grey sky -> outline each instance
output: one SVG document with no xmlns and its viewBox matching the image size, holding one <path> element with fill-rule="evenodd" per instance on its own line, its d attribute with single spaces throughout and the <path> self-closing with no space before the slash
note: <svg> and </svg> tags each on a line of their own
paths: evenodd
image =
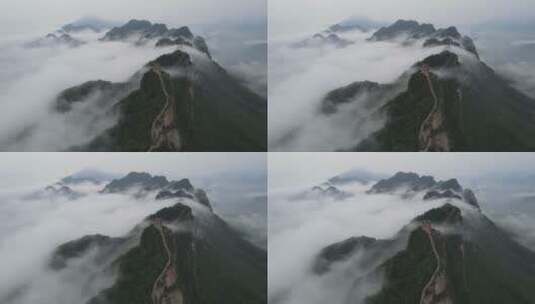
<svg viewBox="0 0 535 304">
<path fill-rule="evenodd" d="M 10 0 L 2 0 L 0 4 L 0 32 L 14 32 L 18 33 L 41 28 L 43 30 L 69 22 L 84 16 L 94 16 L 112 20 L 122 21 L 134 18 L 143 18 L 167 23 L 171 25 L 192 24 L 212 24 L 231 21 L 237 23 L 244 21 L 250 22 L 258 19 L 266 20 L 266 0 L 182 0 L 178 1 L 172 0 L 94 0 L 90 1 L 80 0 L 20 0 L 16 1 Z"/>
<path fill-rule="evenodd" d="M 439 25 L 458 25 L 475 24 L 493 20 L 513 19 L 518 20 L 535 16 L 535 1 L 529 0 L 472 0 L 468 1 L 462 0 L 337 0 L 330 1 L 318 0 L 269 0 L 269 21 L 270 33 L 275 35 L 298 31 L 314 31 L 322 28 L 327 24 L 335 23 L 351 16 L 363 16 L 381 21 L 394 21 L 401 18 L 435 23 Z"/>
<path fill-rule="evenodd" d="M 398 171 L 411 171 L 423 174 L 428 174 L 440 178 L 472 178 L 488 174 L 502 172 L 507 173 L 511 172 L 528 173 L 535 172 L 535 153 L 346 153 L 334 152 L 332 153 L 270 153 L 268 160 L 269 166 L 269 182 L 270 188 L 302 186 L 309 186 L 313 184 L 322 182 L 331 177 L 349 170 L 358 168 L 377 173 L 393 174 Z"/>
<path fill-rule="evenodd" d="M 131 171 L 142 171 L 164 175 L 170 178 L 193 177 L 203 177 L 228 173 L 234 175 L 245 173 L 258 172 L 262 173 L 266 171 L 266 157 L 264 153 L 158 153 L 154 154 L 144 153 L 2 153 L 0 160 L 0 171 L 3 177 L 0 181 L 0 189 L 6 190 L 13 188 L 32 186 L 40 186 L 44 183 L 50 183 L 83 169 L 91 168 L 113 173 L 127 173 Z"/>
</svg>

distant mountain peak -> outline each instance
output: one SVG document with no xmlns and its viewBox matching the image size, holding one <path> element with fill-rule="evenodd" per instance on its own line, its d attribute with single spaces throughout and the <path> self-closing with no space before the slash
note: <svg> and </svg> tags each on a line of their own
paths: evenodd
<svg viewBox="0 0 535 304">
<path fill-rule="evenodd" d="M 479 59 L 479 55 L 471 37 L 461 35 L 456 27 L 452 26 L 445 28 L 436 29 L 434 25 L 427 23 L 422 23 L 412 20 L 403 20 L 401 19 L 392 24 L 381 28 L 372 35 L 368 40 L 371 41 L 386 41 L 404 38 L 406 42 L 410 43 L 421 39 L 425 39 L 423 46 L 425 47 L 444 46 L 453 46 L 461 48 L 473 54 Z"/>
<path fill-rule="evenodd" d="M 379 181 L 370 188 L 367 193 L 372 194 L 389 193 L 391 194 L 396 193 L 400 194 L 404 197 L 411 197 L 418 194 L 423 194 L 423 200 L 449 199 L 462 201 L 479 210 L 479 204 L 473 192 L 469 189 L 464 189 L 460 184 L 457 179 L 450 179 L 443 181 L 437 181 L 434 177 L 422 175 L 412 172 L 398 172 L 391 177 Z"/>
<path fill-rule="evenodd" d="M 350 198 L 354 196 L 352 193 L 342 190 L 333 185 L 329 183 L 325 183 L 320 185 L 315 186 L 308 190 L 298 194 L 294 198 L 299 200 L 306 199 L 315 199 L 313 200 L 322 199 L 328 199 L 336 201 L 342 201 Z"/>
<path fill-rule="evenodd" d="M 142 20 L 132 19 L 123 25 L 115 27 L 108 31 L 100 40 L 103 41 L 129 41 L 133 40 L 137 44 L 144 44 L 155 39 L 157 40 L 155 46 L 159 47 L 172 46 L 188 46 L 196 49 L 211 58 L 211 56 L 207 45 L 204 39 L 199 36 L 195 36 L 187 26 L 183 26 L 178 28 L 168 28 L 166 24 L 160 23 L 153 23 L 147 20 Z"/>
<path fill-rule="evenodd" d="M 398 190 L 402 188 L 406 188 L 411 191 L 421 191 L 432 187 L 437 184 L 433 176 L 420 176 L 419 174 L 412 172 L 398 172 L 392 176 L 392 177 L 378 181 L 369 191 L 371 193 L 383 193 L 392 192 Z"/>
<path fill-rule="evenodd" d="M 133 19 L 121 26 L 115 27 L 108 31 L 100 40 L 109 41 L 115 41 L 127 39 L 136 34 L 139 35 L 138 39 L 145 39 L 156 38 L 164 35 L 168 32 L 168 28 L 165 24 L 155 23 L 154 24 L 147 20 L 141 20 Z"/>
<path fill-rule="evenodd" d="M 44 192 L 39 192 L 35 195 L 38 197 L 50 197 L 54 198 L 61 197 L 66 198 L 70 200 L 74 200 L 79 198 L 83 196 L 83 194 L 73 190 L 73 189 L 66 185 L 60 182 L 49 186 L 45 187 Z"/>
<path fill-rule="evenodd" d="M 73 48 L 78 47 L 85 44 L 85 42 L 77 39 L 66 33 L 49 33 L 44 37 L 28 43 L 24 46 L 31 48 L 50 47 L 65 46 Z"/>
<path fill-rule="evenodd" d="M 114 193 L 127 191 L 138 187 L 145 191 L 151 191 L 161 189 L 168 185 L 170 183 L 165 176 L 152 176 L 151 174 L 144 172 L 130 172 L 125 176 L 121 178 L 112 180 L 101 192 L 108 193 Z"/>
<path fill-rule="evenodd" d="M 146 172 L 131 172 L 120 178 L 112 180 L 109 184 L 107 184 L 101 192 L 104 193 L 123 193 L 133 191 L 136 196 L 144 196 L 150 193 L 157 192 L 155 199 L 158 200 L 166 200 L 173 199 L 177 200 L 182 199 L 189 199 L 193 200 L 212 211 L 213 211 L 209 198 L 204 190 L 195 188 L 192 184 L 189 179 L 185 178 L 178 180 L 169 180 L 164 176 L 152 175 Z"/>
<path fill-rule="evenodd" d="M 382 41 L 394 39 L 402 35 L 407 35 L 411 39 L 420 39 L 431 35 L 436 32 L 435 28 L 432 24 L 428 24 L 424 23 L 421 24 L 416 21 L 412 20 L 406 20 L 400 19 L 395 22 L 389 26 L 383 27 L 374 33 L 370 39 L 370 40 L 375 41 Z"/>
<path fill-rule="evenodd" d="M 311 38 L 308 38 L 304 40 L 294 44 L 293 46 L 297 48 L 322 47 L 327 47 L 344 48 L 350 45 L 354 44 L 354 42 L 343 38 L 335 32 L 327 31 L 326 32 L 318 33 L 314 34 Z"/>
</svg>

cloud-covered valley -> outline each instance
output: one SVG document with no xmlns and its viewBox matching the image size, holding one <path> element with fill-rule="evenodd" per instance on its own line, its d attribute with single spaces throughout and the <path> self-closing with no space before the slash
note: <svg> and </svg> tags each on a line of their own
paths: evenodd
<svg viewBox="0 0 535 304">
<path fill-rule="evenodd" d="M 312 272 L 313 263 L 320 251 L 328 245 L 354 237 L 365 236 L 382 239 L 391 238 L 405 225 L 418 215 L 432 208 L 440 206 L 444 201 L 425 202 L 419 196 L 407 201 L 393 195 L 369 195 L 365 193 L 370 186 L 357 183 L 340 189 L 354 193 L 354 197 L 341 201 L 328 199 L 320 200 L 315 199 L 301 200 L 290 199 L 295 194 L 306 189 L 296 189 L 270 192 L 269 209 L 270 222 L 269 231 L 269 287 L 271 303 L 289 304 L 306 303 L 323 303 L 344 304 L 355 279 L 366 274 L 365 270 L 360 271 L 356 268 L 338 267 L 329 275 L 318 276 Z M 364 283 L 369 285 L 362 286 L 360 297 L 363 299 L 377 291 L 382 285 L 382 280 Z M 358 255 L 349 263 L 357 264 Z"/>
<path fill-rule="evenodd" d="M 77 105 L 67 116 L 54 111 L 55 103 L 59 93 L 66 89 L 91 80 L 103 80 L 115 82 L 125 82 L 136 72 L 142 69 L 147 62 L 165 53 L 171 52 L 172 48 L 141 47 L 121 42 L 102 42 L 97 40 L 103 34 L 85 33 L 87 34 L 75 37 L 87 43 L 75 48 L 59 45 L 54 45 L 35 48 L 24 47 L 24 43 L 36 39 L 35 35 L 13 42 L 0 42 L 0 63 L 3 67 L 0 76 L 0 102 L 3 108 L 0 127 L 0 150 L 17 150 L 60 151 L 86 142 L 115 123 L 116 119 L 110 112 L 110 107 L 96 107 L 91 101 Z M 90 97 L 96 99 L 98 95 Z"/>
<path fill-rule="evenodd" d="M 3 232 L 0 238 L 0 262 L 4 275 L 10 279 L 0 281 L 0 302 L 12 304 L 35 302 L 51 304 L 61 304 L 84 303 L 115 283 L 119 272 L 110 265 L 126 252 L 139 245 L 141 232 L 148 226 L 147 217 L 167 207 L 176 206 L 177 202 L 190 208 L 196 224 L 195 237 L 201 239 L 206 236 L 200 231 L 212 225 L 229 225 L 235 229 L 226 230 L 265 249 L 267 224 L 265 156 L 254 154 L 230 156 L 223 161 L 216 155 L 199 153 L 178 155 L 170 153 L 150 156 L 138 154 L 110 153 L 89 156 L 83 153 L 51 153 L 46 160 L 48 166 L 42 165 L 39 170 L 36 163 L 45 161 L 43 158 L 31 158 L 38 153 L 8 153 L 2 167 L 5 173 L 13 177 L 8 184 L 0 185 L 0 228 Z M 146 184 L 130 183 L 128 187 L 117 192 L 110 190 L 114 181 L 127 180 L 128 172 L 148 172 L 167 175 L 168 181 L 162 176 L 152 177 L 165 181 L 169 185 L 179 180 L 192 187 L 184 197 L 169 199 L 157 199 L 163 188 L 148 190 Z M 108 236 L 120 245 L 109 250 L 106 246 L 94 245 L 75 258 L 58 258 L 66 267 L 57 268 L 58 246 L 88 236 L 93 237 L 97 235 Z M 169 223 L 168 228 L 180 231 L 192 228 L 180 221 Z M 197 194 L 201 189 L 205 191 L 209 202 L 205 205 Z M 35 171 L 20 170 L 21 162 L 31 166 Z M 65 177 L 65 171 L 73 173 Z"/>
<path fill-rule="evenodd" d="M 291 45 L 297 41 L 306 39 L 309 35 L 282 39 L 280 42 L 275 37 L 270 47 L 269 99 L 270 97 L 269 117 L 270 147 L 276 150 L 307 151 L 328 151 L 350 149 L 384 125 L 383 118 L 373 114 L 382 105 L 380 100 L 375 102 L 370 106 L 367 96 L 359 96 L 356 101 L 344 106 L 338 113 L 329 116 L 319 115 L 320 103 L 327 93 L 337 88 L 359 81 L 371 81 L 381 83 L 392 83 L 417 62 L 439 51 L 435 48 L 423 48 L 417 43 L 408 46 L 395 42 L 371 42 L 367 41 L 373 32 L 363 33 L 357 31 L 339 35 L 342 39 L 346 38 L 355 43 L 344 48 L 325 47 L 296 48 Z M 401 87 L 397 90 L 402 90 L 407 87 Z"/>
<path fill-rule="evenodd" d="M 341 304 L 352 303 L 366 303 L 367 298 L 380 292 L 387 282 L 382 263 L 391 262 L 394 256 L 408 249 L 408 237 L 402 231 L 414 231 L 419 226 L 412 220 L 435 208 L 440 208 L 450 204 L 459 209 L 467 229 L 459 230 L 453 226 L 438 224 L 433 227 L 445 235 L 461 234 L 466 240 L 477 239 L 477 234 L 489 228 L 485 225 L 490 220 L 514 239 L 527 248 L 533 250 L 534 239 L 533 212 L 521 215 L 511 210 L 516 210 L 514 198 L 519 192 L 516 183 L 495 172 L 491 178 L 502 181 L 498 188 L 487 179 L 480 178 L 470 185 L 474 187 L 481 209 L 470 207 L 466 200 L 446 199 L 426 199 L 423 192 L 408 195 L 407 188 L 398 188 L 394 191 L 381 194 L 370 192 L 376 181 L 370 180 L 365 184 L 358 182 L 338 183 L 331 179 L 329 183 L 316 182 L 307 186 L 299 186 L 299 180 L 270 188 L 269 201 L 269 288 L 270 304 L 325 303 Z M 350 242 L 361 237 L 394 241 L 384 247 L 345 247 Z M 320 192 L 314 192 L 313 185 L 324 187 L 331 185 L 339 189 L 330 193 L 343 192 L 344 196 L 316 195 Z M 325 258 L 327 248 L 331 248 L 328 267 L 326 272 L 318 272 L 318 261 Z M 284 163 L 279 155 L 269 180 L 276 180 Z M 361 169 L 374 166 L 375 162 L 368 158 L 368 165 L 347 173 L 354 172 L 364 176 Z M 454 167 L 463 161 L 457 156 L 454 165 L 444 158 L 440 164 Z M 327 167 L 337 161 L 336 156 L 328 156 L 322 166 Z M 429 164 L 425 170 L 435 170 L 438 164 Z M 366 162 L 365 158 L 353 156 L 357 161 Z M 497 246 L 506 241 L 495 240 Z M 351 163 L 350 159 L 344 159 L 344 163 Z M 488 200 L 495 195 L 493 203 Z M 293 159 L 298 163 L 305 160 Z M 471 176 L 479 175 L 472 171 Z M 416 157 L 413 162 L 419 163 Z"/>
</svg>

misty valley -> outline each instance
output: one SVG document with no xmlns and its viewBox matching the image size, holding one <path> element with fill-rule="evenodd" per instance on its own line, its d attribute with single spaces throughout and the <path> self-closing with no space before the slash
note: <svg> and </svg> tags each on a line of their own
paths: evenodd
<svg viewBox="0 0 535 304">
<path fill-rule="evenodd" d="M 239 29 L 234 30 L 237 38 L 229 38 L 228 44 L 233 43 L 236 50 L 225 49 L 224 37 L 210 37 L 224 50 L 212 51 L 203 37 L 195 34 L 186 26 L 172 28 L 162 23 L 133 19 L 124 23 L 110 22 L 97 18 L 85 18 L 65 25 L 51 33 L 34 38 L 35 34 L 0 41 L 0 63 L 2 67 L 0 94 L 3 110 L 0 138 L 0 151 L 134 151 L 139 152 L 162 151 L 267 151 L 267 107 L 265 78 L 259 75 L 267 68 L 261 63 L 266 51 L 256 44 L 240 45 Z M 228 70 L 221 65 L 216 58 L 222 58 Z"/>
<path fill-rule="evenodd" d="M 269 259 L 269 303 L 285 304 L 292 303 L 330 303 L 337 304 L 360 303 L 365 304 L 384 303 L 533 303 L 535 280 L 535 248 L 533 244 L 533 212 L 517 208 L 534 204 L 533 197 L 527 202 L 521 203 L 517 196 L 520 189 L 514 180 L 504 182 L 509 192 L 501 194 L 499 205 L 517 207 L 516 212 L 507 211 L 505 216 L 495 214 L 496 206 L 486 200 L 489 189 L 480 183 L 473 185 L 479 190 L 475 191 L 463 185 L 456 179 L 441 180 L 429 175 L 421 175 L 411 172 L 398 172 L 392 175 L 357 168 L 335 176 L 317 185 L 306 187 L 283 188 L 279 191 L 271 190 L 269 210 L 270 223 L 268 253 Z M 532 175 L 525 178 L 528 183 L 534 182 Z M 520 219 L 524 214 L 529 220 L 522 223 Z M 321 166 L 329 167 L 327 161 Z M 486 199 L 480 200 L 479 193 Z"/>
<path fill-rule="evenodd" d="M 0 5 L 0 289 L 0 304 L 535 304 L 535 1 L 524 0 L 373 0 L 179 0 L 22 0 L 1 0 Z"/>
<path fill-rule="evenodd" d="M 267 256 L 265 248 L 249 239 L 250 230 L 244 225 L 235 225 L 231 216 L 229 222 L 219 215 L 206 191 L 193 185 L 188 178 L 175 180 L 143 172 L 131 172 L 123 176 L 95 170 L 84 170 L 38 190 L 2 193 L 2 217 L 7 216 L 0 225 L 4 233 L 0 240 L 0 252 L 3 277 L 11 279 L 0 281 L 0 303 L 10 304 L 25 303 L 130 303 L 267 303 Z M 245 210 L 233 216 L 247 216 Z"/>
<path fill-rule="evenodd" d="M 535 96 L 532 89 L 534 83 L 529 70 L 534 59 L 533 52 L 527 54 L 531 43 L 517 44 L 520 40 L 535 36 L 534 29 L 527 26 L 524 35 L 502 29 L 503 35 L 497 35 L 491 25 L 463 26 L 478 39 L 474 40 L 451 25 L 439 28 L 432 24 L 403 19 L 390 23 L 373 21 L 367 18 L 354 17 L 335 24 L 322 31 L 305 38 L 301 34 L 274 41 L 270 51 L 270 149 L 277 151 L 342 151 L 375 152 L 388 151 L 399 152 L 512 151 L 533 151 L 535 147 Z M 511 44 L 499 47 L 501 39 Z M 483 46 L 482 50 L 477 46 L 480 41 Z"/>
</svg>

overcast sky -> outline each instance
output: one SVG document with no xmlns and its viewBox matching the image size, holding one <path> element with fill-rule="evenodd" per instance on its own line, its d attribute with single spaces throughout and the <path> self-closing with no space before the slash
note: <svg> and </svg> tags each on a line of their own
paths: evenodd
<svg viewBox="0 0 535 304">
<path fill-rule="evenodd" d="M 269 166 L 269 184 L 271 188 L 302 186 L 307 186 L 320 183 L 331 177 L 352 169 L 362 169 L 376 173 L 392 174 L 398 171 L 410 171 L 422 174 L 432 175 L 440 179 L 453 178 L 472 178 L 492 173 L 508 173 L 512 172 L 525 173 L 535 173 L 535 153 L 529 153 L 348 153 L 334 152 L 332 153 L 270 153 L 268 160 Z"/>
<path fill-rule="evenodd" d="M 2 175 L 0 182 L 0 189 L 18 188 L 32 186 L 46 186 L 42 184 L 54 182 L 61 178 L 86 168 L 97 169 L 105 172 L 122 174 L 132 171 L 143 171 L 151 173 L 164 175 L 170 178 L 197 177 L 205 177 L 227 173 L 233 175 L 237 175 L 241 173 L 266 172 L 266 157 L 264 153 L 2 153 L 0 160 L 0 171 Z"/>
<path fill-rule="evenodd" d="M 256 20 L 266 20 L 266 0 L 260 0 L 166 0 L 94 0 L 90 1 L 84 0 L 1 0 L 0 5 L 0 32 L 24 32 L 29 30 L 53 28 L 84 16 L 94 16 L 107 19 L 121 21 L 136 18 L 143 18 L 167 23 L 172 25 L 191 24 L 215 24 L 221 22 L 250 22 Z"/>
<path fill-rule="evenodd" d="M 314 31 L 322 28 L 328 24 L 336 23 L 350 16 L 364 16 L 375 20 L 388 22 L 400 19 L 412 19 L 444 25 L 454 25 L 475 24 L 493 20 L 513 19 L 518 20 L 535 16 L 535 1 L 531 0 L 447 0 L 336 0 L 329 1 L 321 0 L 269 0 L 269 21 L 270 35 L 278 35 L 293 31 Z"/>
</svg>

